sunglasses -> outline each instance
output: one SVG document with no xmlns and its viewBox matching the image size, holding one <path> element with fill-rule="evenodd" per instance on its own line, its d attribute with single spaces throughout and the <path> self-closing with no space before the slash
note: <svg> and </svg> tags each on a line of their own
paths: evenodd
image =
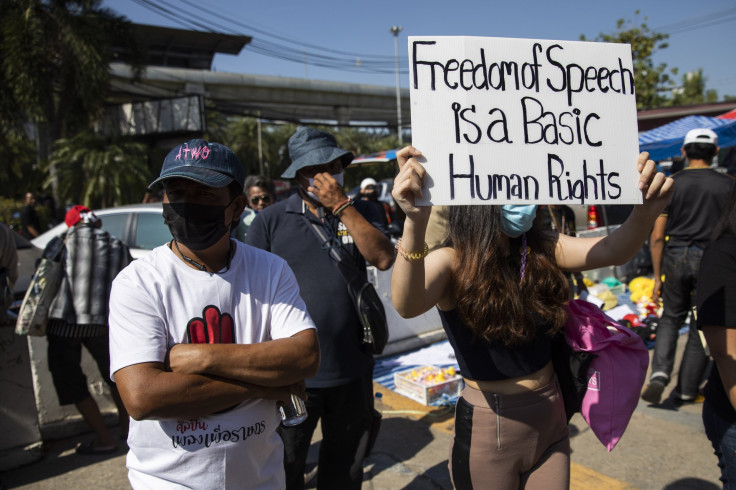
<svg viewBox="0 0 736 490">
<path fill-rule="evenodd" d="M 267 194 L 261 194 L 263 195 L 250 197 L 251 202 L 255 205 L 258 205 L 261 201 L 265 204 L 267 204 L 271 202 L 271 196 Z"/>
</svg>

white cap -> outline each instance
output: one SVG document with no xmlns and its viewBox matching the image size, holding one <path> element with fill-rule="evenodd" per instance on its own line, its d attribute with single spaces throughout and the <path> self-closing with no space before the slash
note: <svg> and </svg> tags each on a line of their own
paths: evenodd
<svg viewBox="0 0 736 490">
<path fill-rule="evenodd" d="M 686 134 L 683 145 L 684 146 L 690 143 L 701 143 L 712 144 L 717 146 L 718 142 L 718 137 L 716 133 L 709 129 L 701 128 L 691 130 Z"/>
<path fill-rule="evenodd" d="M 374 187 L 377 183 L 373 178 L 367 177 L 369 178 L 366 178 L 361 181 L 360 188 L 361 190 L 368 186 L 373 185 Z"/>
</svg>

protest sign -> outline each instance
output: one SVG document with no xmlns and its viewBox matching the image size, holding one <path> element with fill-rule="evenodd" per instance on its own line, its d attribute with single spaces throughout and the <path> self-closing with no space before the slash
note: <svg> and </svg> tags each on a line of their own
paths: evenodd
<svg viewBox="0 0 736 490">
<path fill-rule="evenodd" d="M 499 38 L 434 36 L 430 37 L 408 37 L 413 146 L 422 151 L 428 176 L 420 205 L 505 204 L 633 204 L 642 202 L 636 166 L 638 146 L 634 75 L 629 44 L 621 44 Z"/>
</svg>

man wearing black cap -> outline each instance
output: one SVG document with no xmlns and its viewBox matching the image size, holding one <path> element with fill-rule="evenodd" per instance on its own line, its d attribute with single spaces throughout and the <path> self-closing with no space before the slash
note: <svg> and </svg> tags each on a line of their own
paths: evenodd
<svg viewBox="0 0 736 490">
<path fill-rule="evenodd" d="M 358 269 L 365 273 L 366 261 L 384 271 L 393 264 L 394 254 L 380 215 L 369 202 L 348 200 L 342 186 L 343 168 L 353 160 L 353 154 L 338 147 L 333 135 L 312 128 L 300 127 L 289 140 L 289 151 L 292 163 L 281 176 L 297 180 L 299 193 L 265 209 L 254 219 L 245 242 L 282 256 L 294 271 L 309 312 L 317 327 L 322 353 L 320 369 L 317 375 L 307 381 L 307 404 L 308 419 L 300 425 L 278 429 L 285 443 L 285 460 L 288 490 L 304 488 L 304 472 L 307 453 L 316 424 L 321 419 L 322 438 L 318 467 L 318 488 L 360 488 L 363 474 L 362 463 L 367 451 L 368 432 L 371 426 L 373 410 L 372 381 L 373 357 L 362 341 L 360 323 L 344 279 L 330 255 L 329 247 L 342 247 Z M 318 226 L 329 239 L 324 244 L 313 229 Z"/>
<path fill-rule="evenodd" d="M 735 179 L 710 169 L 712 161 L 718 150 L 718 137 L 712 130 L 703 128 L 690 130 L 685 137 L 682 149 L 683 156 L 687 159 L 688 167 L 672 176 L 676 183 L 671 202 L 655 223 L 650 239 L 650 248 L 654 272 L 655 285 L 653 294 L 656 300 L 662 291 L 663 312 L 657 328 L 654 352 L 651 363 L 650 382 L 642 394 L 642 399 L 650 403 L 658 404 L 673 371 L 678 333 L 694 303 L 697 277 L 704 248 L 710 241 L 717 219 L 726 203 Z M 679 402 L 694 402 L 699 394 L 699 389 L 708 360 L 702 345 L 694 316 L 689 327 L 689 335 L 678 374 L 678 382 L 672 396 Z M 666 276 L 664 285 L 661 280 L 662 275 Z"/>
<path fill-rule="evenodd" d="M 230 239 L 230 230 L 241 214 L 246 202 L 243 192 L 244 171 L 236 156 L 225 146 L 196 139 L 175 147 L 165 158 L 160 177 L 151 184 L 163 183 L 163 215 L 174 239 L 134 262 L 115 279 L 110 304 L 110 335 L 111 371 L 132 419 L 127 464 L 133 488 L 283 488 L 283 445 L 276 431 L 280 421 L 276 406 L 294 395 L 305 397 L 303 380 L 317 372 L 320 346 L 293 274 L 283 259 Z"/>
</svg>

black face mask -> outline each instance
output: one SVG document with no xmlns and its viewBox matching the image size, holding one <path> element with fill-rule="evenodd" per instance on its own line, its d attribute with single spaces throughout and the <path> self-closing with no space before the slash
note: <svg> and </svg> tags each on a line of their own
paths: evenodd
<svg viewBox="0 0 736 490">
<path fill-rule="evenodd" d="M 225 205 L 211 205 L 188 203 L 163 203 L 163 220 L 168 226 L 175 240 L 193 250 L 203 250 L 212 246 L 229 231 L 230 226 L 225 224 L 225 210 L 232 202 Z"/>
</svg>

